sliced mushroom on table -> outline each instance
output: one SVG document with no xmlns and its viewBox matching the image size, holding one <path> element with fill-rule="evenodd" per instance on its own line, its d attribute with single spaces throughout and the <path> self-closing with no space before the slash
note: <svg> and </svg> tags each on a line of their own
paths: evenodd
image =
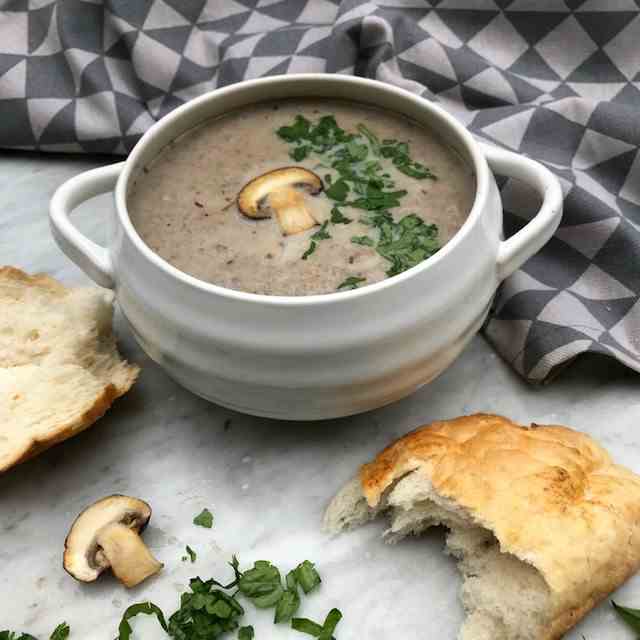
<svg viewBox="0 0 640 640">
<path fill-rule="evenodd" d="M 139 499 L 121 495 L 112 495 L 98 501 L 84 510 L 73 523 L 65 542 L 63 566 L 70 575 L 82 582 L 91 582 L 97 579 L 101 573 L 110 568 L 115 576 L 127 587 L 133 587 L 161 570 L 163 566 L 151 553 L 139 535 L 148 524 L 152 513 L 150 505 Z"/>
</svg>

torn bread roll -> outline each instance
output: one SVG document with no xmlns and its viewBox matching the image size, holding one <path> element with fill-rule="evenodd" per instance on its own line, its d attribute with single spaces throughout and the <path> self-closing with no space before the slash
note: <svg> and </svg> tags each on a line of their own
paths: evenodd
<svg viewBox="0 0 640 640">
<path fill-rule="evenodd" d="M 448 530 L 447 549 L 457 560 L 463 579 L 461 598 L 467 616 L 459 636 L 460 640 L 556 640 L 637 570 L 640 564 L 640 477 L 613 463 L 606 451 L 586 435 L 558 425 L 524 427 L 499 416 L 480 414 L 429 424 L 401 438 L 360 469 L 359 476 L 346 485 L 332 501 L 325 514 L 325 529 L 331 532 L 362 524 L 383 512 L 389 516 L 388 540 L 394 542 L 410 534 L 419 534 L 432 526 L 444 525 Z"/>
<path fill-rule="evenodd" d="M 44 274 L 30 275 L 12 267 L 2 267 L 0 271 L 0 473 L 87 428 L 105 413 L 115 399 L 124 394 L 135 381 L 139 370 L 137 366 L 129 364 L 119 356 L 112 330 L 113 294 L 94 287 L 68 289 L 54 279 Z"/>
</svg>

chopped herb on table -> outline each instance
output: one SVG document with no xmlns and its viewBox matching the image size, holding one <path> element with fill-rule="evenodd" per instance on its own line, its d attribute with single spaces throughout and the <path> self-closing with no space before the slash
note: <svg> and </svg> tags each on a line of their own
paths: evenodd
<svg viewBox="0 0 640 640">
<path fill-rule="evenodd" d="M 305 560 L 288 573 L 283 582 L 280 570 L 270 562 L 261 560 L 255 562 L 252 568 L 241 571 L 235 555 L 230 563 L 235 578 L 227 585 L 212 579 L 205 581 L 198 577 L 190 579 L 190 590 L 180 596 L 180 608 L 167 619 L 157 605 L 147 602 L 131 605 L 125 612 L 119 626 L 119 636 L 114 640 L 133 640 L 132 631 L 129 620 L 139 614 L 154 615 L 169 637 L 175 640 L 216 640 L 228 632 L 238 630 L 237 640 L 254 640 L 253 626 L 239 626 L 245 611 L 238 599 L 241 595 L 249 600 L 258 608 L 274 608 L 274 624 L 290 622 L 295 630 L 294 620 L 306 620 L 293 618 L 301 604 L 299 586 L 305 595 L 318 588 L 321 583 L 321 578 L 312 562 Z M 330 640 L 341 615 L 337 610 L 332 610 L 316 635 L 323 640 Z M 0 635 L 0 640 L 15 640 L 12 638 L 5 638 Z M 33 640 L 27 636 L 16 640 Z"/>
<path fill-rule="evenodd" d="M 624 607 L 619 605 L 612 600 L 611 603 L 619 617 L 634 631 L 638 634 L 640 634 L 640 609 Z"/>
<path fill-rule="evenodd" d="M 309 593 L 319 586 L 321 582 L 320 576 L 316 569 L 314 564 L 307 560 L 304 561 L 293 570 L 293 577 L 302 588 L 305 594 Z"/>
<path fill-rule="evenodd" d="M 57 626 L 52 633 L 49 640 L 65 640 L 69 637 L 70 631 L 70 626 L 65 622 L 63 622 Z"/>
<path fill-rule="evenodd" d="M 133 630 L 128 621 L 138 615 L 155 615 L 162 628 L 166 631 L 168 630 L 167 624 L 162 610 L 156 605 L 150 602 L 143 602 L 131 605 L 125 610 L 118 628 L 118 637 L 114 640 L 128 640 L 132 637 Z"/>
<path fill-rule="evenodd" d="M 14 632 L 7 630 L 2 630 L 0 633 L 0 640 L 38 640 L 32 634 Z M 61 622 L 54 630 L 49 637 L 49 640 L 65 640 L 69 637 L 70 631 L 70 626 L 65 622 Z"/>
<path fill-rule="evenodd" d="M 254 631 L 253 626 L 246 626 L 240 628 L 238 634 L 238 640 L 253 640 L 254 636 Z"/>
<path fill-rule="evenodd" d="M 321 640 L 331 640 L 336 627 L 342 618 L 342 614 L 338 609 L 334 608 L 327 614 L 323 626 L 311 620 L 304 618 L 294 618 L 291 622 L 291 627 L 295 630 L 318 638 Z"/>
<path fill-rule="evenodd" d="M 349 224 L 353 219 L 345 216 L 339 206 L 365 210 L 368 214 L 361 221 L 371 227 L 371 235 L 352 236 L 352 243 L 374 248 L 378 254 L 390 263 L 386 276 L 393 276 L 418 264 L 438 251 L 440 247 L 437 226 L 426 222 L 413 212 L 396 220 L 390 210 L 400 206 L 402 200 L 407 194 L 407 190 L 397 189 L 389 171 L 390 166 L 416 180 L 437 180 L 437 176 L 427 167 L 411 158 L 409 142 L 390 139 L 382 140 L 364 124 L 359 124 L 354 132 L 347 132 L 338 125 L 334 116 L 324 116 L 314 123 L 298 114 L 292 123 L 277 130 L 277 135 L 291 146 L 290 156 L 299 162 L 313 154 L 319 158 L 320 166 L 330 167 L 336 174 L 325 174 L 325 195 L 336 203 L 331 212 L 331 216 L 311 238 L 310 245 L 301 257 L 305 261 L 318 249 L 318 241 L 331 238 L 326 225 Z M 366 279 L 351 276 L 338 286 L 338 290 L 355 288 Z"/>
<path fill-rule="evenodd" d="M 187 544 L 185 549 L 188 555 L 182 556 L 182 561 L 186 561 L 190 559 L 191 563 L 194 563 L 197 557 L 197 555 L 195 551 L 188 545 Z"/>
<path fill-rule="evenodd" d="M 211 512 L 205 507 L 193 520 L 193 524 L 199 526 L 206 528 L 212 528 L 213 524 L 213 516 Z"/>
</svg>

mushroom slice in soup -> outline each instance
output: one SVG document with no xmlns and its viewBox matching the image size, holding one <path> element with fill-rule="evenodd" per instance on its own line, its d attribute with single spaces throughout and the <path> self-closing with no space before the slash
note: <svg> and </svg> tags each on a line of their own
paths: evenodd
<svg viewBox="0 0 640 640">
<path fill-rule="evenodd" d="M 323 189 L 322 180 L 313 172 L 301 167 L 283 167 L 258 176 L 245 185 L 238 195 L 237 203 L 240 211 L 248 217 L 255 219 L 271 218 L 275 214 L 284 235 L 291 235 L 305 231 L 318 224 L 305 200 L 305 195 L 317 196 Z"/>
</svg>

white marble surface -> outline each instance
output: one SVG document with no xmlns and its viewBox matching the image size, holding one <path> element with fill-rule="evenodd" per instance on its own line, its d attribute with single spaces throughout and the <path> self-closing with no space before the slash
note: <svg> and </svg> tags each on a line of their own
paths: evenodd
<svg viewBox="0 0 640 640">
<path fill-rule="evenodd" d="M 459 583 L 453 562 L 442 554 L 442 535 L 436 532 L 389 548 L 380 541 L 381 522 L 335 539 L 328 539 L 318 530 L 325 502 L 359 465 L 395 437 L 427 421 L 475 411 L 497 411 L 521 421 L 558 422 L 578 427 L 599 439 L 619 461 L 640 471 L 640 377 L 609 361 L 596 358 L 581 361 L 547 388 L 533 389 L 522 383 L 479 337 L 442 378 L 406 400 L 381 410 L 353 418 L 310 424 L 285 423 L 238 415 L 208 403 L 181 389 L 144 356 L 119 316 L 116 325 L 124 355 L 143 366 L 142 375 L 135 389 L 90 430 L 0 477 L 0 627 L 28 631 L 43 640 L 62 619 L 70 623 L 73 639 L 113 640 L 122 609 L 136 600 L 151 599 L 171 613 L 190 576 L 228 576 L 225 562 L 236 552 L 244 565 L 260 558 L 274 560 L 286 570 L 307 557 L 316 562 L 323 577 L 322 590 L 304 600 L 301 615 L 319 619 L 334 605 L 345 613 L 336 636 L 341 640 L 454 639 L 463 614 L 456 596 Z M 151 503 L 155 511 L 145 539 L 166 569 L 133 591 L 126 591 L 110 575 L 91 585 L 78 584 L 61 569 L 63 541 L 72 519 L 86 504 L 113 492 L 140 496 Z M 105 160 L 4 155 L 0 159 L 0 261 L 32 271 L 44 270 L 70 284 L 88 281 L 57 249 L 47 230 L 47 201 L 58 184 L 74 174 Z M 632 637 L 604 603 L 568 637 L 577 640 L 621 640 Z M 109 198 L 100 198 L 78 212 L 78 224 L 99 241 L 110 209 Z M 307 637 L 271 623 L 271 613 L 258 612 L 249 604 L 247 620 L 254 624 L 258 639 Z M 619 601 L 640 607 L 640 578 L 634 578 L 615 595 Z M 207 505 L 216 516 L 212 531 L 192 526 L 191 518 Z M 148 620 L 135 625 L 144 640 L 166 637 Z M 195 565 L 181 562 L 186 543 L 199 553 Z"/>
</svg>

